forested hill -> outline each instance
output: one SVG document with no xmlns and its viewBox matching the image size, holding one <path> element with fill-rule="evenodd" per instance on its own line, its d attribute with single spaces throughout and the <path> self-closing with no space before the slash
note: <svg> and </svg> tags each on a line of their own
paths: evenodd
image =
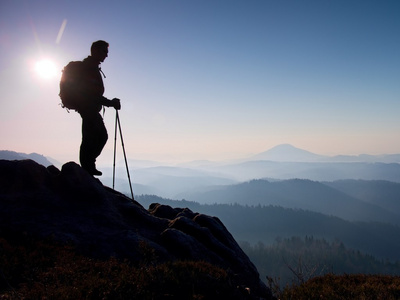
<svg viewBox="0 0 400 300">
<path fill-rule="evenodd" d="M 328 182 L 324 182 L 324 184 L 341 191 L 351 196 L 364 201 L 381 207 L 388 210 L 399 213 L 400 211 L 400 183 L 380 180 L 369 181 L 363 180 L 338 180 L 340 181 Z"/>
<path fill-rule="evenodd" d="M 336 217 L 299 209 L 292 209 L 275 206 L 246 206 L 235 204 L 211 204 L 203 205 L 194 202 L 163 199 L 156 196 L 143 195 L 136 198 L 142 205 L 147 206 L 151 203 L 155 202 L 177 207 L 184 207 L 220 218 L 237 241 L 247 241 L 251 243 L 271 243 L 279 237 L 287 238 L 294 236 L 304 237 L 312 236 L 329 240 L 339 240 L 351 249 L 355 249 L 382 259 L 400 260 L 400 227 L 393 224 L 373 222 L 353 222 Z"/>
<path fill-rule="evenodd" d="M 328 183 L 299 179 L 278 181 L 256 180 L 234 185 L 211 187 L 208 190 L 182 194 L 180 198 L 200 203 L 212 204 L 214 203 L 250 205 L 271 205 L 308 210 L 338 217 L 352 221 L 374 221 L 400 225 L 400 204 L 399 200 L 400 190 L 400 183 L 381 181 L 344 181 Z M 370 196 L 366 195 L 371 190 Z"/>
</svg>

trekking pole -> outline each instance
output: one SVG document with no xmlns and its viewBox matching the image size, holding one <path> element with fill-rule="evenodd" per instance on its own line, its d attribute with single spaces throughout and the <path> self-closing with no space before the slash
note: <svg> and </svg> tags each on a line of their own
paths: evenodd
<svg viewBox="0 0 400 300">
<path fill-rule="evenodd" d="M 116 155 L 116 146 L 117 132 L 117 128 L 118 112 L 116 115 L 115 123 L 115 127 L 114 144 L 114 149 L 113 166 L 113 189 L 116 189 L 114 188 L 115 186 L 115 171 Z"/>
<path fill-rule="evenodd" d="M 117 109 L 116 112 L 116 119 L 118 123 L 119 132 L 120 132 L 121 143 L 122 145 L 125 162 L 129 183 L 132 199 L 133 201 L 134 199 L 132 187 L 129 171 L 126 155 L 125 150 L 122 133 L 119 116 L 118 111 Z"/>
</svg>

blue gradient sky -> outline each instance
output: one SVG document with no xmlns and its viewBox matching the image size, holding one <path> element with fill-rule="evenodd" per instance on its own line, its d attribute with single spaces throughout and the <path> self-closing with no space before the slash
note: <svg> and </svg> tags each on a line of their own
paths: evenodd
<svg viewBox="0 0 400 300">
<path fill-rule="evenodd" d="M 0 6 L 0 103 L 1 149 L 28 153 L 36 152 L 62 161 L 77 160 L 80 141 L 80 116 L 73 112 L 68 113 L 58 106 L 58 83 L 62 67 L 70 61 L 86 58 L 92 41 L 103 39 L 110 43 L 109 58 L 101 65 L 105 75 L 106 97 L 122 99 L 121 122 L 126 150 L 130 158 L 160 160 L 224 159 L 239 158 L 264 151 L 284 142 L 322 155 L 400 153 L 400 1 L 268 1 L 169 0 L 147 1 L 32 1 L 2 0 Z M 115 113 L 109 108 L 104 116 L 109 133 L 109 141 L 100 159 L 105 162 L 112 161 Z M 34 64 L 45 56 L 57 64 L 57 76 L 47 79 L 40 78 L 34 71 Z M 61 39 L 56 41 L 64 19 L 67 23 Z"/>
</svg>

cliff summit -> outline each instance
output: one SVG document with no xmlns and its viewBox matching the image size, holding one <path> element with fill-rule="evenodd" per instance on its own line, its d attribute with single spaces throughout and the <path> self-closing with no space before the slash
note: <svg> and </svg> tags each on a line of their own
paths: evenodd
<svg viewBox="0 0 400 300">
<path fill-rule="evenodd" d="M 81 254 L 95 258 L 106 259 L 111 257 L 137 262 L 145 259 L 142 249 L 143 245 L 152 250 L 152 263 L 156 264 L 171 261 L 185 260 L 190 261 L 204 261 L 222 268 L 234 274 L 235 286 L 242 287 L 251 292 L 248 299 L 268 299 L 272 294 L 260 279 L 257 269 L 238 245 L 224 225 L 218 218 L 193 212 L 186 208 L 175 208 L 155 203 L 151 204 L 148 209 L 118 192 L 105 186 L 98 180 L 94 178 L 74 162 L 65 163 L 60 170 L 53 166 L 45 167 L 31 160 L 22 160 L 18 161 L 0 160 L 0 234 L 14 232 L 42 238 L 51 238 L 58 242 L 73 244 Z"/>
</svg>

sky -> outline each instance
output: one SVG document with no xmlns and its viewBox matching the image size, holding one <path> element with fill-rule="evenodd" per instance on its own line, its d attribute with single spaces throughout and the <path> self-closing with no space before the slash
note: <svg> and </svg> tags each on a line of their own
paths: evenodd
<svg viewBox="0 0 400 300">
<path fill-rule="evenodd" d="M 110 43 L 109 56 L 101 66 L 105 74 L 105 96 L 110 99 L 116 97 L 121 99 L 122 108 L 119 114 L 126 153 L 129 158 L 172 162 L 196 160 L 220 160 L 242 158 L 262 152 L 280 144 L 289 144 L 319 154 L 328 155 L 385 154 L 400 153 L 400 1 L 338 0 L 286 0 L 189 0 L 69 1 L 1 0 L 0 5 L 0 149 L 28 153 L 36 152 L 62 162 L 77 161 L 81 139 L 81 120 L 79 114 L 61 109 L 58 94 L 62 67 L 70 61 L 83 59 L 89 55 L 91 42 L 102 39 Z M 97 162 L 106 164 L 113 161 L 115 111 L 110 108 L 105 111 L 104 119 L 110 139 Z M 53 64 L 52 73 L 39 74 L 37 63 L 45 59 Z M 122 157 L 121 141 L 117 138 L 117 156 Z"/>
</svg>

